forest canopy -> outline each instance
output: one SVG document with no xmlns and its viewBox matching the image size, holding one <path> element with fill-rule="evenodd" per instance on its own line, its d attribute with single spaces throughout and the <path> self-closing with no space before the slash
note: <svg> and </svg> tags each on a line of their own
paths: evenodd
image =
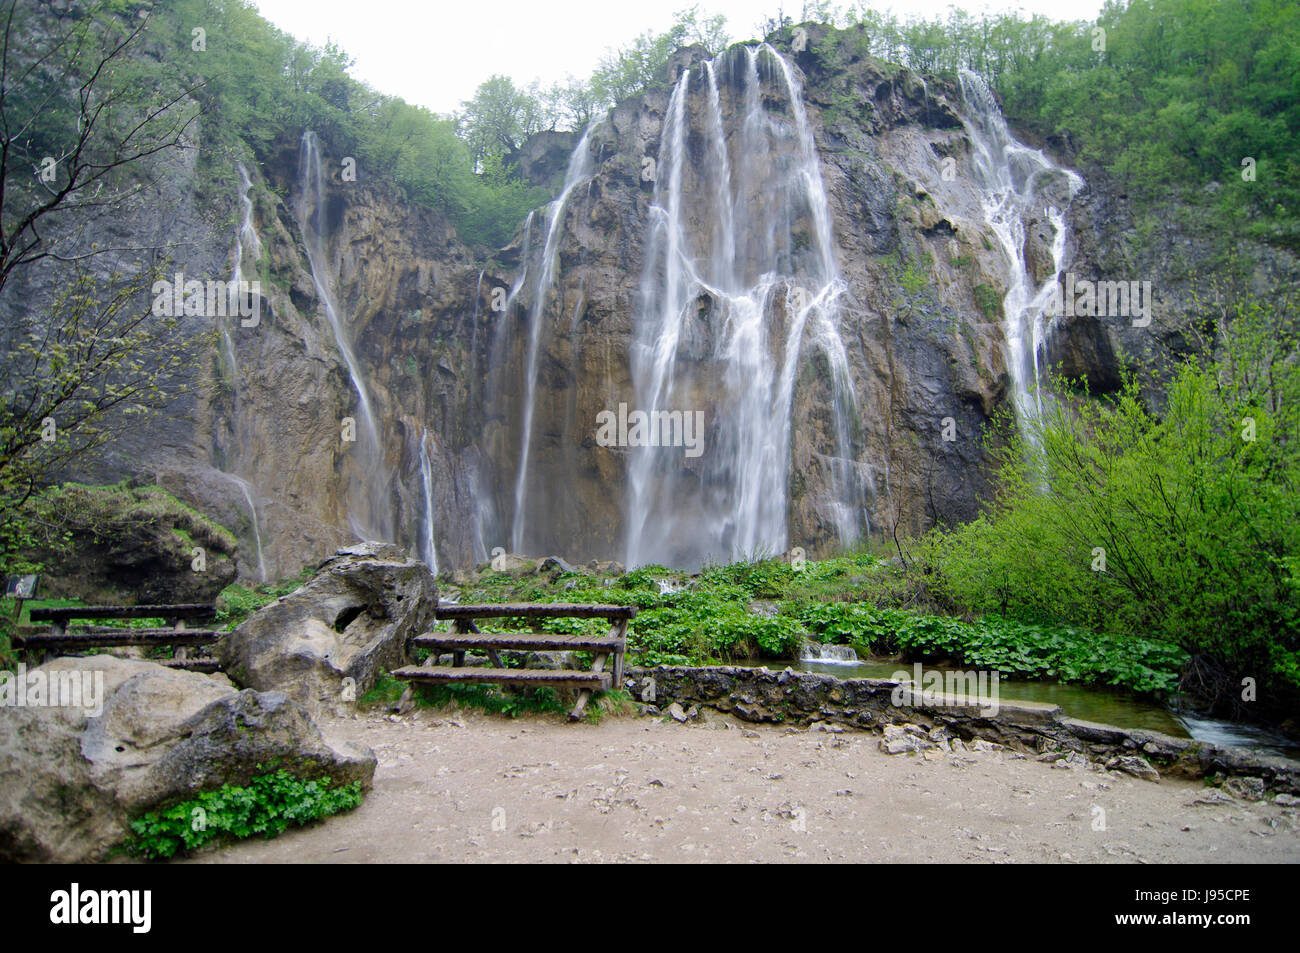
<svg viewBox="0 0 1300 953">
<path fill-rule="evenodd" d="M 1177 200 L 1189 220 L 1181 224 L 1251 237 L 1292 248 L 1300 247 L 1300 6 L 1286 0 L 1110 0 L 1093 24 L 1011 14 L 975 16 L 953 8 L 945 19 L 899 19 L 863 4 L 842 7 L 823 0 L 804 4 L 797 17 L 780 12 L 753 27 L 766 35 L 809 21 L 851 29 L 851 40 L 871 56 L 940 77 L 966 68 L 980 74 L 1000 96 L 1010 123 L 1062 146 L 1068 162 L 1112 176 L 1141 206 Z M 467 243 L 495 247 L 507 242 L 528 211 L 549 197 L 520 179 L 512 157 L 529 135 L 546 130 L 579 131 L 618 101 L 667 80 L 666 64 L 675 50 L 695 43 L 716 54 L 730 43 L 726 21 L 695 6 L 679 11 L 668 31 L 643 35 L 607 52 L 592 75 L 542 87 L 500 75 L 488 76 L 454 115 L 440 115 L 375 90 L 350 76 L 351 60 L 337 44 L 317 48 L 297 41 L 265 21 L 247 0 L 115 0 L 106 6 L 124 17 L 149 7 L 160 69 L 186 69 L 203 83 L 198 95 L 208 115 L 217 117 L 221 147 L 263 152 L 288 133 L 313 128 L 331 144 L 390 176 L 412 202 L 446 212 Z M 192 23 L 207 23 L 204 56 L 190 56 Z"/>
</svg>

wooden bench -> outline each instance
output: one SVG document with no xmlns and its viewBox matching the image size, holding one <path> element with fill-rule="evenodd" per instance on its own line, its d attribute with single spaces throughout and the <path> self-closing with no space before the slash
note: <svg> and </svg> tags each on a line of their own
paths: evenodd
<svg viewBox="0 0 1300 953">
<path fill-rule="evenodd" d="M 411 682 L 447 684 L 490 683 L 574 689 L 578 694 L 569 720 L 579 720 L 592 692 L 622 687 L 627 624 L 637 614 L 634 606 L 529 603 L 525 604 L 440 605 L 435 614 L 438 619 L 451 620 L 450 632 L 429 632 L 411 638 L 409 648 L 427 648 L 432 654 L 424 666 L 408 666 L 393 671 L 393 677 Z M 595 636 L 542 632 L 481 633 L 475 619 L 508 617 L 534 620 L 560 618 L 603 618 L 612 623 L 607 636 Z M 587 651 L 595 654 L 591 670 L 506 668 L 497 652 L 501 650 L 545 651 Z M 487 655 L 492 666 L 464 666 L 465 652 L 479 649 Z M 435 664 L 440 652 L 451 651 L 454 665 L 442 668 Z"/>
<path fill-rule="evenodd" d="M 190 659 L 185 656 L 183 648 L 215 643 L 223 636 L 219 630 L 186 628 L 186 621 L 210 621 L 216 616 L 215 604 L 189 604 L 167 605 L 147 604 L 127 606 L 76 606 L 32 609 L 29 613 L 30 622 L 48 622 L 48 628 L 39 631 L 27 626 L 12 638 L 12 647 L 38 653 L 43 658 L 46 652 L 57 650 L 136 646 L 170 646 L 181 649 L 173 659 L 160 660 L 163 665 L 192 671 L 213 672 L 221 669 L 218 660 L 202 658 Z M 123 619 L 129 618 L 162 618 L 165 626 L 156 628 L 137 628 L 91 625 L 71 626 L 72 620 Z"/>
</svg>

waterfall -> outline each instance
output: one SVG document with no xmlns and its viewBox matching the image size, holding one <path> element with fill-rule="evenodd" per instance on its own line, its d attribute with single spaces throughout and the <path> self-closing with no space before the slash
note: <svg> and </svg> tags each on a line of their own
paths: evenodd
<svg viewBox="0 0 1300 953">
<path fill-rule="evenodd" d="M 241 222 L 236 232 L 232 253 L 233 260 L 230 287 L 237 291 L 244 277 L 243 259 L 246 252 L 250 253 L 255 261 L 261 258 L 262 246 L 253 218 L 254 208 L 250 195 L 252 184 L 244 164 L 237 163 L 239 182 L 238 199 L 241 209 Z M 256 552 L 258 581 L 265 584 L 267 579 L 258 512 L 251 484 L 245 479 L 233 473 L 216 471 L 225 479 L 239 487 L 248 507 Z M 239 368 L 229 324 L 223 321 L 221 328 L 223 353 L 232 376 L 232 388 L 237 396 Z"/>
<path fill-rule="evenodd" d="M 245 250 L 250 250 L 255 261 L 260 258 L 262 246 L 253 221 L 253 204 L 249 194 L 251 190 L 251 181 L 244 164 L 236 163 L 240 182 L 238 197 L 242 212 L 241 223 L 236 233 L 232 255 L 233 261 L 230 287 L 237 292 L 243 279 L 242 263 Z M 228 322 L 222 322 L 221 327 L 223 353 L 231 372 L 232 386 L 240 371 Z"/>
<path fill-rule="evenodd" d="M 428 450 L 428 433 L 422 430 L 420 444 L 420 469 L 424 508 L 424 517 L 422 521 L 421 554 L 431 573 L 436 576 L 439 570 L 437 557 L 434 526 L 434 505 L 432 471 L 432 466 Z"/>
<path fill-rule="evenodd" d="M 236 238 L 232 282 L 237 283 L 243 280 L 242 262 L 244 251 L 250 251 L 255 261 L 259 259 L 262 253 L 262 245 L 253 220 L 254 209 L 250 194 L 252 182 L 243 163 L 236 163 L 240 182 L 239 198 L 242 211 L 242 219 Z"/>
<path fill-rule="evenodd" d="M 1066 239 L 1066 227 L 1062 211 L 1049 205 L 1045 212 L 1056 233 L 1052 244 L 1053 274 L 1036 288 L 1025 257 L 1026 219 L 1038 200 L 1035 190 L 1037 180 L 1045 173 L 1062 173 L 1067 179 L 1070 200 L 1084 184 L 1081 177 L 1052 163 L 1041 151 L 1030 148 L 1013 137 L 992 93 L 977 73 L 962 69 L 959 78 L 964 106 L 962 119 L 973 147 L 973 167 L 986 223 L 997 238 L 1009 265 L 1009 285 L 1003 303 L 1008 372 L 1012 383 L 1015 411 L 1022 425 L 1040 418 L 1044 407 L 1040 362 L 1049 329 L 1046 313 L 1061 272 Z"/>
<path fill-rule="evenodd" d="M 359 524 L 356 511 L 350 512 L 353 528 L 360 536 L 390 540 L 392 536 L 388 476 L 385 471 L 380 433 L 367 388 L 346 327 L 346 317 L 332 292 L 327 267 L 327 218 L 324 165 L 315 133 L 310 130 L 304 132 L 300 143 L 298 175 L 301 186 L 298 219 L 314 285 L 339 351 L 347 368 L 360 405 L 360 437 L 355 447 L 363 473 L 362 499 L 360 503 L 366 512 L 366 522 Z"/>
<path fill-rule="evenodd" d="M 474 303 L 471 318 L 471 337 L 469 354 L 471 363 L 471 386 L 477 386 L 480 381 L 480 376 L 477 372 L 479 364 L 479 319 L 482 284 L 485 270 L 481 269 L 478 275 L 474 295 Z"/>
<path fill-rule="evenodd" d="M 267 576 L 264 558 L 258 513 L 251 486 L 248 481 L 232 474 L 226 474 L 228 478 L 241 488 L 249 509 L 254 537 L 257 559 L 259 582 L 263 583 L 267 582 Z"/>
<path fill-rule="evenodd" d="M 559 270 L 558 252 L 569 198 L 575 187 L 591 175 L 593 165 L 588 146 L 591 127 L 583 133 L 569 160 L 564 186 L 559 197 L 548 206 L 548 219 L 540 266 L 534 286 L 528 322 L 528 339 L 525 363 L 525 389 L 523 402 L 521 447 L 516 479 L 511 539 L 513 552 L 522 552 L 526 522 L 527 481 L 531 449 L 539 347 L 548 293 L 557 281 Z M 515 286 L 522 286 L 522 279 Z"/>
<path fill-rule="evenodd" d="M 531 273 L 529 267 L 536 210 L 531 210 L 525 219 L 521 243 L 520 267 L 511 285 L 503 306 L 497 309 L 491 336 L 481 402 L 486 419 L 509 419 L 512 410 L 507 406 L 509 392 L 505 378 L 509 356 L 514 306 Z M 477 562 L 486 560 L 488 552 L 503 540 L 503 526 L 498 517 L 497 498 L 491 492 L 482 492 L 495 483 L 489 474 L 485 474 L 484 463 L 481 459 L 472 473 L 472 488 L 475 505 L 474 543 Z M 497 447 L 498 460 L 504 459 L 504 447 Z"/>
<path fill-rule="evenodd" d="M 471 497 L 475 502 L 474 513 L 475 519 L 472 543 L 474 563 L 486 562 L 490 556 L 484 526 L 496 526 L 496 514 L 491 495 L 483 490 L 482 479 L 477 468 L 469 473 L 469 489 Z"/>
<path fill-rule="evenodd" d="M 654 562 L 678 566 L 785 551 L 787 545 L 794 395 L 807 337 L 826 362 L 832 447 L 818 448 L 832 460 L 827 498 L 814 501 L 846 544 L 861 532 L 863 480 L 853 459 L 855 400 L 844 347 L 838 331 L 840 300 L 847 289 L 836 264 L 829 208 L 817 151 L 795 71 L 771 46 L 737 47 L 696 71 L 684 70 L 672 92 L 661 133 L 630 367 L 639 409 L 650 414 L 708 408 L 706 445 L 697 461 L 684 460 L 680 448 L 635 447 L 628 470 L 626 560 L 628 567 Z M 692 140 L 704 143 L 698 159 L 687 148 Z"/>
<path fill-rule="evenodd" d="M 257 562 L 258 580 L 262 583 L 267 582 L 267 575 L 264 558 L 259 516 L 252 486 L 247 480 L 235 474 L 217 470 L 217 475 L 239 487 L 243 495 L 248 508 L 254 539 Z"/>
<path fill-rule="evenodd" d="M 806 641 L 801 647 L 799 657 L 800 661 L 810 661 L 824 664 L 855 665 L 860 661 L 855 650 L 847 645 L 824 643 L 813 641 Z"/>
</svg>

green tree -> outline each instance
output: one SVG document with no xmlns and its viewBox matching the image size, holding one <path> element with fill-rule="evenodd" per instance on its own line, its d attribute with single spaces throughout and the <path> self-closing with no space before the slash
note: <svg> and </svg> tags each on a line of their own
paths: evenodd
<svg viewBox="0 0 1300 953">
<path fill-rule="evenodd" d="M 89 240 L 88 229 L 154 187 L 158 159 L 179 146 L 199 111 L 192 101 L 202 84 L 185 75 L 163 75 L 150 55 L 147 5 L 109 2 L 78 6 L 64 17 L 47 8 L 11 2 L 0 12 L 0 297 L 5 320 L 0 332 L 0 562 L 6 562 L 25 537 L 25 506 L 40 487 L 79 456 L 105 444 L 137 415 L 158 409 L 166 400 L 165 386 L 182 353 L 174 320 L 151 315 L 149 289 L 162 268 L 163 249 L 110 247 Z M 48 303 L 26 285 L 17 299 L 14 278 L 38 271 L 58 290 Z"/>
<path fill-rule="evenodd" d="M 1296 600 L 1300 546 L 1300 328 L 1289 302 L 1279 307 L 1248 296 L 1216 307 L 1232 316 L 1203 357 L 1191 359 L 1176 370 L 1159 414 L 1149 407 L 1133 377 L 1114 400 L 1062 399 L 999 451 L 998 496 L 981 519 L 952 532 L 936 534 L 939 586 L 969 610 L 1006 612 L 1030 621 L 1067 621 L 1135 635 L 1156 635 L 1178 644 L 1192 655 L 1201 686 L 1229 706 L 1240 699 L 1240 678 L 1256 677 L 1278 710 L 1300 699 L 1300 603 Z"/>
<path fill-rule="evenodd" d="M 192 358 L 203 339 L 182 337 L 176 319 L 154 315 L 140 293 L 168 270 L 164 266 L 104 274 L 79 266 L 59 272 L 63 287 L 47 312 L 36 308 L 10 307 L 0 344 L 0 566 L 24 543 L 31 514 L 24 509 L 36 493 L 83 455 L 102 447 L 128 427 L 165 406 L 173 374 Z"/>
<path fill-rule="evenodd" d="M 544 128 L 548 118 L 535 89 L 519 89 L 508 76 L 494 75 L 479 85 L 473 98 L 462 103 L 462 109 L 457 118 L 459 131 L 469 147 L 475 168 L 480 168 L 486 159 L 493 156 L 502 156 L 516 151 L 528 137 Z"/>
<path fill-rule="evenodd" d="M 704 16 L 697 5 L 676 12 L 670 29 L 663 33 L 644 32 L 630 44 L 606 54 L 592 77 L 591 84 L 601 97 L 611 105 L 669 80 L 666 71 L 669 60 L 678 49 L 694 44 L 702 45 L 712 56 L 720 53 L 729 43 L 723 16 Z"/>
<path fill-rule="evenodd" d="M 0 211 L 0 292 L 16 270 L 46 259 L 70 260 L 104 253 L 107 249 L 87 247 L 80 238 L 86 225 L 111 213 L 148 187 L 146 160 L 179 147 L 198 112 L 189 102 L 198 84 L 152 76 L 142 83 L 141 49 L 148 21 L 147 10 L 133 17 L 135 4 L 97 3 L 66 18 L 53 16 L 50 11 L 12 0 L 0 10 Z"/>
</svg>

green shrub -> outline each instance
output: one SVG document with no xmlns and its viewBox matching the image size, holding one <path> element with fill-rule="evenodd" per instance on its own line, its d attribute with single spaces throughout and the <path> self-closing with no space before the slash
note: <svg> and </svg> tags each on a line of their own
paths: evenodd
<svg viewBox="0 0 1300 953">
<path fill-rule="evenodd" d="M 1001 672 L 1002 676 L 1120 686 L 1143 695 L 1174 691 L 1187 656 L 1178 646 L 1150 639 L 1101 635 L 1071 627 L 1026 624 L 990 615 L 974 623 L 948 617 L 910 613 L 858 604 L 825 604 L 790 608 L 801 623 L 821 641 L 854 645 L 858 650 L 880 654 L 900 654 L 910 659 L 947 661 Z"/>
<path fill-rule="evenodd" d="M 1300 546 L 1300 356 L 1294 316 L 1248 298 L 1231 307 L 1232 321 L 1219 329 L 1218 356 L 1190 359 L 1175 370 L 1160 414 L 1148 407 L 1133 377 L 1110 399 L 1062 398 L 1050 404 L 1041 421 L 1024 425 L 1026 433 L 997 451 L 999 495 L 982 517 L 960 529 L 933 533 L 922 552 L 933 568 L 934 585 L 969 613 L 997 613 L 1027 623 L 1067 622 L 1124 636 L 1165 639 L 1222 674 L 1210 693 L 1225 701 L 1240 693 L 1241 677 L 1254 677 L 1279 710 L 1300 698 L 1300 602 L 1296 599 Z"/>
<path fill-rule="evenodd" d="M 993 287 L 985 283 L 979 283 L 973 289 L 973 294 L 977 305 L 987 320 L 992 321 L 998 318 L 1002 312 L 1002 304 L 1003 296 Z"/>
<path fill-rule="evenodd" d="M 281 769 L 271 773 L 254 777 L 247 786 L 227 785 L 160 811 L 150 812 L 131 822 L 131 834 L 123 845 L 128 852 L 150 859 L 168 858 L 194 849 L 217 838 L 236 840 L 259 835 L 267 839 L 277 836 L 291 825 L 303 825 L 359 806 L 363 797 L 361 782 L 332 786 L 328 780 L 300 780 Z"/>
<path fill-rule="evenodd" d="M 487 573 L 471 601 L 517 601 L 528 591 L 540 602 L 586 602 L 636 605 L 640 611 L 627 630 L 630 662 L 642 665 L 685 665 L 753 658 L 790 659 L 806 638 L 851 645 L 862 654 L 895 654 L 926 660 L 940 659 L 1001 671 L 1005 676 L 1119 686 L 1142 694 L 1173 691 L 1188 655 L 1176 645 L 1130 635 L 1109 635 L 1039 619 L 1012 618 L 990 611 L 974 622 L 932 611 L 936 607 L 927 595 L 929 575 L 897 569 L 868 552 L 857 552 L 796 565 L 771 558 L 708 567 L 692 579 L 659 567 L 640 568 L 607 587 L 600 578 L 578 573 L 560 575 L 553 584 Z M 603 633 L 609 624 L 604 620 L 555 619 L 542 622 L 543 630 Z M 481 620 L 482 629 L 506 630 L 530 626 L 525 619 Z M 936 559 L 930 540 L 917 547 L 918 561 L 928 568 Z M 750 608 L 756 599 L 776 601 L 779 613 L 770 617 Z M 676 592 L 661 593 L 657 581 L 667 577 L 687 584 Z M 1104 618 L 1093 628 L 1105 630 Z"/>
</svg>

